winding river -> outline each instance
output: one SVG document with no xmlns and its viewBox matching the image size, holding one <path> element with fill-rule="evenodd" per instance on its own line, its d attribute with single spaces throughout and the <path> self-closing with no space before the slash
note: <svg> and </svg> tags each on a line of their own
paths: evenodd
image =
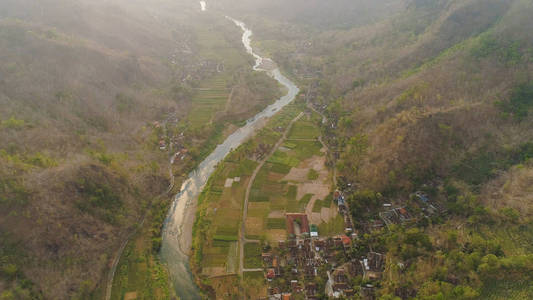
<svg viewBox="0 0 533 300">
<path fill-rule="evenodd" d="M 161 256 L 169 270 L 176 293 L 183 300 L 201 299 L 200 294 L 191 273 L 189 263 L 189 254 L 191 249 L 192 235 L 192 226 L 194 222 L 198 197 L 218 163 L 225 158 L 228 153 L 239 146 L 257 130 L 264 126 L 264 119 L 272 116 L 279 110 L 291 102 L 299 92 L 299 88 L 276 68 L 268 71 L 260 68 L 264 59 L 254 52 L 251 43 L 252 31 L 248 29 L 244 23 L 226 16 L 226 18 L 241 28 L 243 32 L 242 41 L 248 53 L 255 58 L 254 70 L 267 72 L 273 78 L 288 89 L 288 93 L 247 121 L 245 125 L 234 132 L 207 157 L 199 165 L 196 170 L 190 173 L 188 178 L 181 187 L 181 191 L 176 195 L 164 225 Z"/>
</svg>

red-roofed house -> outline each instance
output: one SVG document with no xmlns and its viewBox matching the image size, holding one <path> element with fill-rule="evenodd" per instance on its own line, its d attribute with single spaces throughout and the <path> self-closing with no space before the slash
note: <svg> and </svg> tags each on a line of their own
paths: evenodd
<svg viewBox="0 0 533 300">
<path fill-rule="evenodd" d="M 271 268 L 267 270 L 266 278 L 269 280 L 271 280 L 275 278 L 276 277 L 275 272 L 276 271 L 272 268 Z"/>
<path fill-rule="evenodd" d="M 344 247 L 348 247 L 351 246 L 351 240 L 348 236 L 344 235 L 342 237 L 341 235 L 342 242 Z"/>
<path fill-rule="evenodd" d="M 287 222 L 287 231 L 290 237 L 291 236 L 299 236 L 303 234 L 310 234 L 310 228 L 307 216 L 306 214 L 298 213 L 288 213 L 286 214 Z"/>
</svg>

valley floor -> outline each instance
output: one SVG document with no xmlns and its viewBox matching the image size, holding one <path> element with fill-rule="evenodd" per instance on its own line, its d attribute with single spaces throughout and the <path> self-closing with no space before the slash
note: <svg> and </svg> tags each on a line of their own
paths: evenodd
<svg viewBox="0 0 533 300">
<path fill-rule="evenodd" d="M 350 222 L 350 217 L 341 215 L 334 200 L 333 170 L 325 165 L 330 153 L 321 141 L 319 124 L 322 120 L 321 115 L 298 102 L 286 107 L 268 122 L 265 128 L 249 141 L 237 149 L 218 167 L 200 198 L 199 211 L 200 217 L 196 223 L 195 248 L 194 259 L 196 272 L 203 285 L 211 287 L 213 295 L 242 295 L 267 297 L 267 288 L 278 285 L 277 281 L 271 282 L 273 278 L 266 279 L 271 268 L 272 259 L 266 259 L 283 250 L 285 243 L 308 240 L 312 234 L 314 239 L 323 241 L 335 237 L 345 237 L 346 224 Z M 282 265 L 288 265 L 284 255 Z M 228 286 L 227 281 L 231 281 L 235 284 Z M 288 260 L 297 258 L 288 256 Z"/>
</svg>

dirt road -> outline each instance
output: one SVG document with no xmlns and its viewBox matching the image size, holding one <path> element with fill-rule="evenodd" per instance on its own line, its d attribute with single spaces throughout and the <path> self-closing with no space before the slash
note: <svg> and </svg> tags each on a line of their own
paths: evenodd
<svg viewBox="0 0 533 300">
<path fill-rule="evenodd" d="M 245 235 L 245 223 L 247 216 L 247 211 L 249 199 L 251 188 L 256 177 L 261 168 L 263 167 L 266 162 L 275 152 L 281 145 L 286 139 L 288 134 L 294 123 L 300 119 L 305 113 L 302 112 L 292 120 L 284 131 L 283 135 L 274 146 L 271 151 L 260 163 L 253 172 L 248 184 L 246 191 L 245 196 L 243 211 L 243 215 L 241 221 L 241 228 L 239 234 L 239 256 L 240 260 L 239 267 L 239 274 L 241 275 L 245 271 L 244 266 L 244 244 L 247 242 L 260 242 L 256 241 L 246 240 Z M 257 269 L 249 269 L 254 271 Z M 248 271 L 248 269 L 245 270 Z"/>
</svg>

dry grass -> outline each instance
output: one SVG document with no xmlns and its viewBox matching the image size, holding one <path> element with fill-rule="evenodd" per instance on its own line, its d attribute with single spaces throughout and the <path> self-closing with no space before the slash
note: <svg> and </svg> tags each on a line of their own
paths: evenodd
<svg viewBox="0 0 533 300">
<path fill-rule="evenodd" d="M 270 229 L 272 230 L 267 230 L 266 233 L 267 240 L 270 244 L 274 245 L 280 241 L 285 241 L 287 238 L 287 234 L 286 229 Z"/>
<path fill-rule="evenodd" d="M 520 215 L 525 218 L 530 218 L 533 214 L 533 169 L 530 163 L 527 165 L 521 165 L 512 169 L 498 178 L 488 183 L 483 193 L 484 196 L 482 198 L 486 204 L 493 208 L 498 209 L 509 207 L 513 208 L 520 212 Z"/>
<path fill-rule="evenodd" d="M 279 92 L 275 81 L 263 74 L 253 75 L 248 65 L 249 57 L 242 49 L 239 30 L 222 18 L 217 25 L 197 18 L 197 4 L 160 1 L 147 10 L 145 1 L 80 1 L 76 4 L 52 0 L 44 5 L 22 1 L 8 1 L 0 4 L 0 41 L 2 85 L 0 96 L 0 124 L 11 118 L 23 122 L 19 128 L 0 127 L 0 180 L 13 180 L 14 190 L 1 191 L 0 198 L 16 199 L 19 203 L 15 205 L 0 202 L 0 231 L 10 233 L 9 240 L 21 245 L 21 250 L 33 260 L 19 267 L 45 298 L 70 299 L 95 290 L 98 297 L 109 263 L 125 236 L 139 220 L 149 203 L 168 186 L 168 154 L 159 150 L 157 144 L 163 132 L 150 125 L 155 121 L 162 123 L 169 115 L 182 121 L 170 126 L 169 133 L 187 132 L 183 142 L 192 155 L 173 171 L 185 174 L 193 163 L 190 157 L 200 158 L 196 147 L 203 149 L 209 134 L 187 130 L 186 117 L 194 107 L 190 103 L 186 91 L 212 77 L 218 63 L 224 61 L 223 81 L 214 81 L 224 92 L 235 86 L 239 89 L 224 115 L 210 112 L 206 119 L 196 118 L 202 125 L 214 119 L 224 134 L 224 123 L 244 120 L 275 99 Z M 93 200 L 80 190 L 79 180 L 85 179 L 103 184 L 120 196 L 121 207 L 112 211 L 83 204 Z M 207 46 L 197 36 L 205 24 L 216 38 Z M 239 209 L 239 202 L 230 195 L 223 195 L 230 207 Z M 227 94 L 220 107 L 226 106 Z M 95 172 L 88 172 L 87 168 L 97 168 Z M 216 142 L 216 137 L 207 142 Z"/>
<path fill-rule="evenodd" d="M 264 233 L 264 225 L 263 227 L 264 219 L 262 218 L 252 217 L 248 217 L 245 223 L 245 226 L 246 234 L 250 236 L 262 236 Z"/>
</svg>

